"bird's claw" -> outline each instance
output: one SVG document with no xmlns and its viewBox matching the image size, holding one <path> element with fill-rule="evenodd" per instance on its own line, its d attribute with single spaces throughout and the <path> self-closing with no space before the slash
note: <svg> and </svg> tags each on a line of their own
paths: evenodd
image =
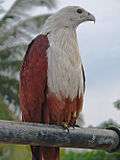
<svg viewBox="0 0 120 160">
<path fill-rule="evenodd" d="M 63 122 L 62 121 L 61 127 L 62 125 L 63 129 L 67 130 L 69 134 L 69 125 L 67 123 Z"/>
</svg>

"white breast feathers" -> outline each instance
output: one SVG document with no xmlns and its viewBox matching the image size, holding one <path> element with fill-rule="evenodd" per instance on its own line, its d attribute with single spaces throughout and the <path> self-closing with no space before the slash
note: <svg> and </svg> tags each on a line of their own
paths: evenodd
<svg viewBox="0 0 120 160">
<path fill-rule="evenodd" d="M 80 97 L 83 92 L 83 77 L 80 54 L 79 53 L 79 49 L 78 47 L 76 34 L 75 30 L 71 30 L 67 28 L 63 28 L 58 32 L 54 33 L 50 33 L 48 36 L 48 41 L 49 39 L 50 46 L 47 51 L 48 57 L 48 88 L 52 93 L 56 94 L 56 96 L 60 97 L 62 96 L 66 98 L 70 98 L 72 100 L 78 96 Z"/>
</svg>

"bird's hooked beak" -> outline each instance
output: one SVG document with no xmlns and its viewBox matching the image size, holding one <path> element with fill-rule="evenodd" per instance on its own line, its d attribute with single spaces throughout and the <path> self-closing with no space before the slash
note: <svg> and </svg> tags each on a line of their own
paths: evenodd
<svg viewBox="0 0 120 160">
<path fill-rule="evenodd" d="M 90 13 L 88 11 L 87 21 L 93 21 L 95 24 L 95 20 L 96 20 L 94 16 Z"/>
</svg>

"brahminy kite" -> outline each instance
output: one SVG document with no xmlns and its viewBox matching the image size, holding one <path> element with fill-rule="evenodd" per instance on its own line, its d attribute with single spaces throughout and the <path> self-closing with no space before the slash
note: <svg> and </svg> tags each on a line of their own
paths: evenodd
<svg viewBox="0 0 120 160">
<path fill-rule="evenodd" d="M 83 99 L 85 88 L 85 76 L 78 45 L 77 40 L 76 30 L 77 26 L 83 22 L 88 21 L 95 21 L 95 17 L 90 13 L 78 6 L 69 6 L 60 10 L 56 13 L 49 17 L 44 24 L 40 34 L 29 44 L 21 69 L 20 76 L 20 103 L 22 114 L 22 120 L 26 122 L 31 122 L 52 124 L 61 125 L 66 124 L 67 127 L 74 126 L 79 115 L 82 109 L 83 103 Z M 59 160 L 59 148 L 51 147 L 47 147 L 31 146 L 32 152 L 32 160 Z"/>
</svg>

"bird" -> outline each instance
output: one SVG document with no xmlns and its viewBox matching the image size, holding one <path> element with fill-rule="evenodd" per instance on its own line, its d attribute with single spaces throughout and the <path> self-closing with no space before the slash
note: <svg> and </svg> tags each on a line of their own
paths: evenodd
<svg viewBox="0 0 120 160">
<path fill-rule="evenodd" d="M 95 21 L 95 17 L 89 12 L 79 6 L 68 6 L 61 9 L 49 17 L 44 24 L 38 36 L 36 36 L 28 46 L 26 53 L 24 57 L 20 72 L 20 79 L 19 92 L 20 106 L 22 114 L 22 121 L 27 122 L 40 123 L 60 125 L 68 127 L 73 127 L 76 125 L 76 121 L 79 116 L 79 113 L 82 111 L 84 98 L 85 86 L 85 75 L 78 44 L 77 39 L 77 35 L 76 30 L 79 25 L 80 24 L 87 21 Z M 56 147 L 31 146 L 32 156 L 32 160 L 60 160 L 60 154 L 59 156 L 60 148 Z"/>
</svg>

